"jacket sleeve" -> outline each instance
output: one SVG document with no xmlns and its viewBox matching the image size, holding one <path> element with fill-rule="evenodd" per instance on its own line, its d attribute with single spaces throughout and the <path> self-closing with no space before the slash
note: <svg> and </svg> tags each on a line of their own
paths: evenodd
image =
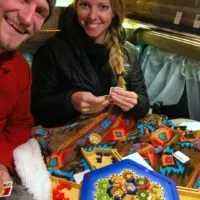
<svg viewBox="0 0 200 200">
<path fill-rule="evenodd" d="M 138 53 L 136 47 L 129 43 L 127 43 L 127 58 L 129 65 L 128 67 L 127 65 L 127 81 L 126 79 L 127 85 L 127 90 L 132 91 L 134 91 L 138 96 L 138 104 L 130 111 L 136 119 L 143 117 L 147 114 L 150 106 L 149 104 L 149 100 L 146 87 L 144 78 L 140 63 L 139 53 Z"/>
<path fill-rule="evenodd" d="M 20 84 L 18 84 L 23 86 L 23 88 L 19 89 L 19 96 L 14 98 L 19 98 L 15 101 L 17 102 L 12 111 L 9 115 L 6 120 L 6 122 L 1 134 L 0 141 L 0 163 L 5 165 L 6 166 L 11 170 L 9 171 L 13 171 L 13 150 L 19 145 L 20 145 L 28 140 L 31 136 L 31 129 L 33 125 L 33 119 L 30 110 L 30 101 L 31 79 L 31 73 L 28 65 L 24 60 L 21 64 L 20 62 L 19 65 L 25 65 L 25 68 L 21 68 L 20 74 L 24 74 L 25 76 L 24 77 L 20 76 L 17 82 L 17 85 L 20 81 Z M 18 65 L 16 68 L 20 68 Z"/>
<path fill-rule="evenodd" d="M 58 61 L 56 55 L 60 54 L 57 52 L 55 53 L 56 49 L 53 48 L 52 45 L 46 44 L 40 48 L 36 53 L 33 60 L 32 67 L 33 78 L 32 89 L 32 100 L 31 107 L 35 122 L 36 125 L 42 125 L 45 127 L 50 127 L 62 125 L 66 123 L 70 119 L 77 115 L 77 111 L 73 107 L 71 103 L 71 96 L 73 92 L 69 89 L 68 91 L 60 91 L 62 86 L 60 85 L 59 76 L 59 71 L 61 63 L 63 65 L 59 59 Z M 58 52 L 60 50 L 57 48 Z"/>
</svg>

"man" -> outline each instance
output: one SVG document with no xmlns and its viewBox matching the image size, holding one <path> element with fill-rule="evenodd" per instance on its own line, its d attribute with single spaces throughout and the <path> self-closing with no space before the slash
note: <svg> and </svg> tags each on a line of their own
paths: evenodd
<svg viewBox="0 0 200 200">
<path fill-rule="evenodd" d="M 16 50 L 21 43 L 32 37 L 35 33 L 39 32 L 45 21 L 47 21 L 50 16 L 55 5 L 56 0 L 0 0 L 0 192 L 3 183 L 11 180 L 10 174 L 13 170 L 13 151 L 16 147 L 29 139 L 31 134 L 31 129 L 33 122 L 30 110 L 30 98 L 31 76 L 30 70 L 28 65 L 20 53 Z"/>
</svg>

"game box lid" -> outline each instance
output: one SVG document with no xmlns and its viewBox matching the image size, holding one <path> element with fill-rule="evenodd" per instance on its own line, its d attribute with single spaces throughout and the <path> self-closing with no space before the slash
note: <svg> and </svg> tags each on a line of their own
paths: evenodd
<svg viewBox="0 0 200 200">
<path fill-rule="evenodd" d="M 128 159 L 126 159 L 110 165 L 96 170 L 91 171 L 85 174 L 84 177 L 81 190 L 81 196 L 80 200 L 123 200 L 121 199 L 128 200 L 148 200 L 152 199 L 167 200 L 179 200 L 179 196 L 177 191 L 175 182 L 169 178 L 162 175 L 156 172 L 152 171 L 137 163 Z"/>
</svg>

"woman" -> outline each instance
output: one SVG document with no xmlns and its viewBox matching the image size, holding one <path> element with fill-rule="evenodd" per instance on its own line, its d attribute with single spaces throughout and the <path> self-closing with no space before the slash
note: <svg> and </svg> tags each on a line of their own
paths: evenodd
<svg viewBox="0 0 200 200">
<path fill-rule="evenodd" d="M 36 52 L 33 62 L 32 110 L 36 123 L 48 127 L 58 126 L 63 125 L 79 116 L 83 114 L 89 114 L 98 113 L 102 111 L 111 104 L 118 106 L 123 112 L 128 112 L 136 119 L 143 117 L 148 112 L 149 106 L 149 101 L 142 72 L 140 66 L 138 53 L 133 45 L 124 41 L 123 35 L 122 24 L 124 17 L 124 10 L 122 0 L 75 0 L 73 6 L 66 9 L 62 23 L 61 32 L 50 39 Z"/>
</svg>

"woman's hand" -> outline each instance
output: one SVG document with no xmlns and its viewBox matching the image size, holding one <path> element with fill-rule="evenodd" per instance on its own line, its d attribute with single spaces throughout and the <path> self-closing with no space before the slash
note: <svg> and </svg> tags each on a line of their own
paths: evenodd
<svg viewBox="0 0 200 200">
<path fill-rule="evenodd" d="M 71 102 L 76 110 L 84 114 L 90 114 L 99 112 L 103 110 L 109 105 L 109 101 L 107 100 L 107 96 L 101 96 L 97 97 L 95 96 L 90 92 L 78 91 L 80 92 L 77 92 L 73 93 L 71 98 Z"/>
<path fill-rule="evenodd" d="M 11 181 L 11 178 L 8 171 L 7 167 L 4 165 L 0 164 L 0 192 L 3 186 L 3 183 L 10 181 Z"/>
<path fill-rule="evenodd" d="M 134 107 L 138 102 L 138 95 L 134 92 L 125 90 L 125 89 L 118 87 L 112 87 L 110 91 L 109 98 L 112 102 L 114 104 L 121 108 L 124 111 L 128 111 Z"/>
</svg>

